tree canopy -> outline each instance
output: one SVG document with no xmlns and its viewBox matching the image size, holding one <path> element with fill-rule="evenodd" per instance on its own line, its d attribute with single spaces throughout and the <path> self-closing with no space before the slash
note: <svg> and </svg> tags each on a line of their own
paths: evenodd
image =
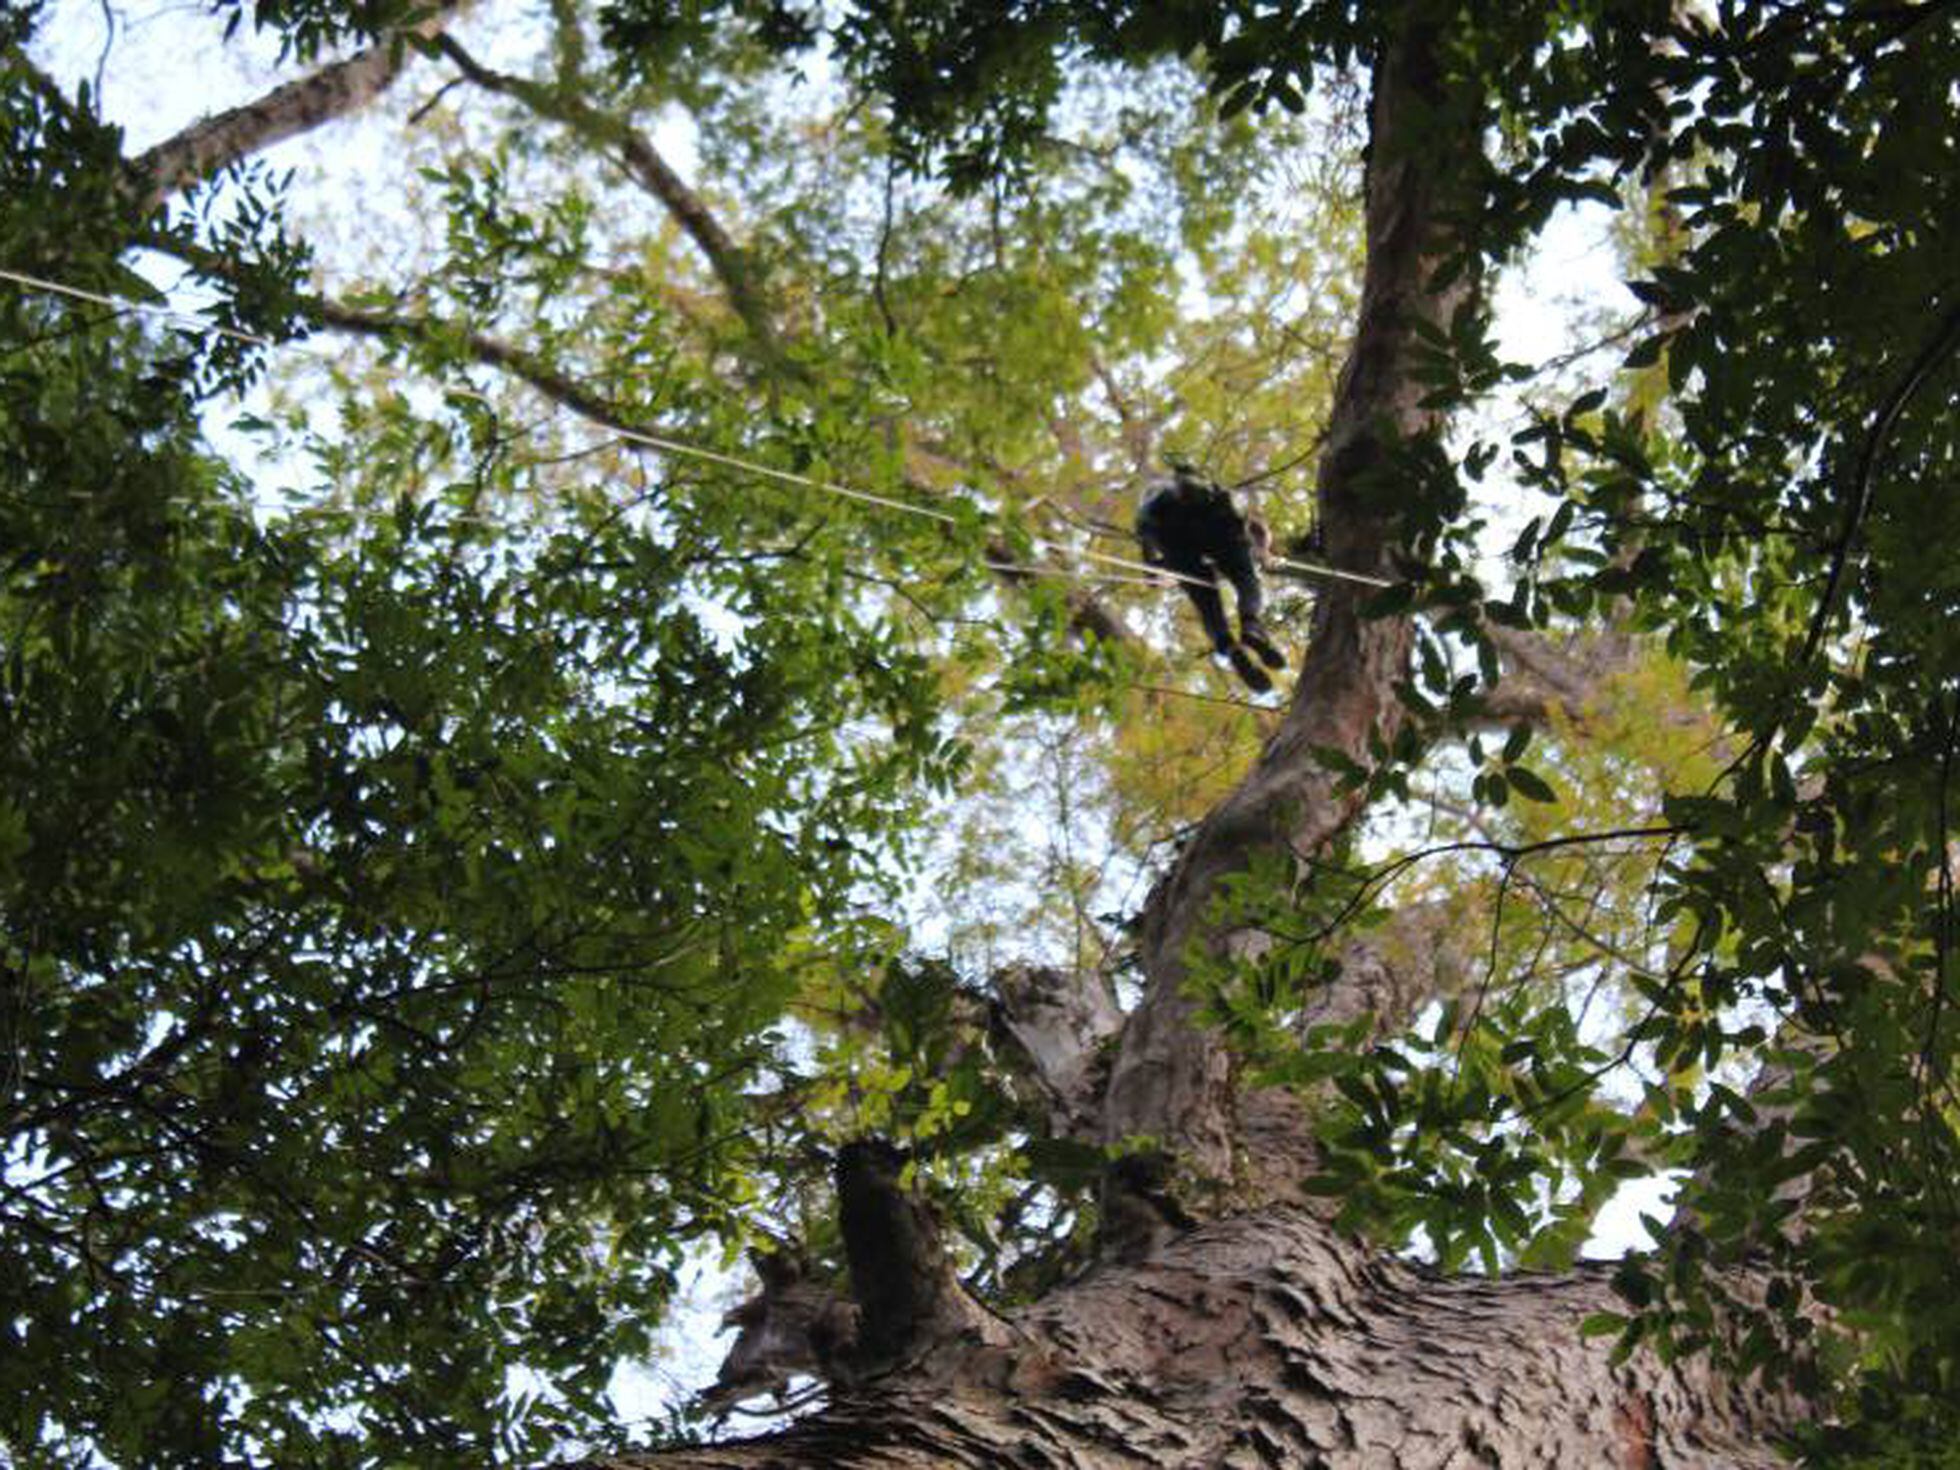
<svg viewBox="0 0 1960 1470">
<path fill-rule="evenodd" d="M 1822 1463 L 1941 1463 L 1959 1425 L 1952 772 L 1960 742 L 1960 578 L 1950 572 L 1960 350 L 1960 20 L 1941 0 L 1512 5 L 1489 17 L 1438 4 L 603 4 L 227 3 L 166 22 L 279 51 L 279 85 L 139 150 L 96 86 L 51 61 L 76 10 L 29 4 L 0 20 L 0 1066 L 0 1447 L 19 1465 L 518 1463 L 714 1432 L 708 1415 L 622 1425 L 607 1388 L 618 1363 L 653 1353 L 687 1261 L 755 1248 L 763 1279 L 857 1293 L 861 1358 L 904 1312 L 867 1296 L 866 1240 L 937 1241 L 963 1301 L 1006 1315 L 1181 1228 L 1282 1203 L 1446 1272 L 1566 1271 L 1626 1181 L 1672 1179 L 1672 1213 L 1611 1271 L 1614 1303 L 1573 1324 L 1621 1364 L 1694 1362 L 1795 1395 L 1786 1448 Z M 1274 579 L 1298 688 L 1261 704 L 1199 658 L 1182 599 L 1129 562 L 1132 494 L 1173 453 L 1256 502 L 1294 570 Z M 1501 346 L 1495 286 L 1575 215 L 1617 242 L 1572 352 Z M 362 110 L 400 154 L 357 198 L 260 155 Z M 717 1410 L 827 1364 L 807 1353 L 725 1367 Z M 162 280 L 203 293 L 200 321 L 169 315 Z"/>
</svg>

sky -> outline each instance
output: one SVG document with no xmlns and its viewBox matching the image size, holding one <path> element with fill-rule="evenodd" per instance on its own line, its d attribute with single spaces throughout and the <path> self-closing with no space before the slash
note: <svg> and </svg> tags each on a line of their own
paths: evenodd
<svg viewBox="0 0 1960 1470">
<path fill-rule="evenodd" d="M 104 112 L 125 126 L 129 154 L 168 137 L 201 115 L 250 100 L 292 74 L 278 65 L 275 46 L 245 30 L 232 46 L 219 45 L 222 26 L 199 0 L 119 6 L 112 0 L 55 0 L 36 48 L 38 61 L 67 84 L 97 87 Z M 403 112 L 432 93 L 428 64 L 418 62 L 373 116 L 336 123 L 270 150 L 262 160 L 275 171 L 296 170 L 295 198 L 303 231 L 317 248 L 324 284 L 386 269 L 387 261 L 424 226 L 401 206 L 416 162 L 400 145 Z M 1626 304 L 1604 243 L 1603 215 L 1568 211 L 1552 222 L 1529 262 L 1500 281 L 1495 299 L 1502 346 L 1516 360 L 1537 361 L 1575 347 L 1576 323 L 1588 309 Z M 660 1363 L 622 1366 L 613 1386 L 622 1417 L 659 1416 L 664 1406 L 711 1381 L 728 1341 L 717 1321 L 736 1293 L 740 1276 L 705 1258 L 691 1266 L 685 1305 L 668 1335 L 669 1353 Z M 1665 1214 L 1666 1181 L 1652 1179 L 1624 1189 L 1603 1214 L 1587 1254 L 1611 1256 L 1644 1239 L 1639 1213 Z M 214 442 L 264 485 L 296 493 L 307 488 L 309 468 L 228 429 L 229 418 L 214 413 L 210 427 Z M 502 50 L 516 48 L 534 13 L 525 7 L 497 7 L 495 24 L 479 9 L 461 22 L 472 47 L 495 65 Z M 672 116 L 656 129 L 656 143 L 683 174 L 692 177 L 700 160 L 684 122 Z M 1507 547 L 1531 510 L 1517 504 L 1494 507 L 1491 547 Z M 1502 400 L 1488 407 L 1484 430 L 1516 420 L 1518 402 Z M 271 401 L 263 388 L 238 411 L 264 414 Z M 171 270 L 153 264 L 152 277 L 166 290 L 176 285 Z M 196 306 L 195 298 L 179 293 L 178 304 Z"/>
</svg>

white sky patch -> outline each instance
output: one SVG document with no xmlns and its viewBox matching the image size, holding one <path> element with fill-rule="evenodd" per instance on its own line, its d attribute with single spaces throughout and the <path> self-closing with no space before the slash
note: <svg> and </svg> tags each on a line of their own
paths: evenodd
<svg viewBox="0 0 1960 1470">
<path fill-rule="evenodd" d="M 1662 1175 L 1630 1182 L 1622 1186 L 1601 1210 L 1596 1218 L 1593 1233 L 1581 1250 L 1581 1256 L 1591 1259 L 1616 1259 L 1631 1251 L 1651 1249 L 1658 1243 L 1640 1217 L 1646 1215 L 1665 1222 L 1670 1215 L 1672 1199 L 1678 1190 L 1682 1177 L 1679 1172 L 1671 1171 Z"/>
<path fill-rule="evenodd" d="M 1610 233 L 1612 214 L 1601 204 L 1559 207 L 1520 262 L 1499 275 L 1492 295 L 1494 328 L 1501 357 L 1535 368 L 1593 346 L 1586 336 L 1605 314 L 1623 312 L 1633 303 L 1620 280 L 1620 265 Z M 1492 592 L 1508 591 L 1511 579 L 1507 553 L 1531 518 L 1553 508 L 1550 498 L 1522 489 L 1509 475 L 1509 453 L 1501 453 L 1474 505 L 1487 519 L 1476 571 Z M 1555 383 L 1534 379 L 1499 389 L 1453 429 L 1452 443 L 1461 446 L 1479 438 L 1502 445 L 1529 424 L 1528 404 L 1554 396 Z M 1574 368 L 1603 381 L 1616 369 L 1622 348 L 1589 355 Z"/>
</svg>

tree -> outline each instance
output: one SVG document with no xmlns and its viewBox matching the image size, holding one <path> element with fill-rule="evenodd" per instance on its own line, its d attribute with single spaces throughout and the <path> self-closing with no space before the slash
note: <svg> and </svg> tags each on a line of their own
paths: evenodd
<svg viewBox="0 0 1960 1470">
<path fill-rule="evenodd" d="M 1947 6 L 1593 3 L 1471 18 L 1452 5 L 1082 6 L 887 7 L 558 5 L 536 66 L 491 61 L 446 9 L 261 6 L 306 72 L 275 96 L 127 161 L 114 130 L 8 37 L 2 263 L 97 293 L 145 292 L 124 255 L 160 251 L 221 290 L 221 325 L 270 334 L 329 328 L 449 393 L 416 402 L 343 368 L 310 504 L 267 507 L 199 441 L 197 411 L 265 367 L 251 342 L 110 327 L 74 304 L 9 296 L 0 450 L 9 468 L 0 745 L 8 1006 L 6 1444 L 23 1463 L 520 1459 L 600 1437 L 610 1362 L 645 1347 L 689 1243 L 752 1241 L 759 1280 L 715 1403 L 818 1374 L 827 1405 L 764 1439 L 646 1449 L 647 1463 L 1614 1463 L 1933 1462 L 1950 1440 L 1960 1326 L 1945 1301 L 1954 1225 L 1948 774 L 1959 711 L 1944 559 L 1959 317 L 1942 251 L 1956 221 L 1955 22 Z M 1167 436 L 1247 475 L 1314 447 L 1312 494 L 1270 501 L 1317 580 L 1295 692 L 1201 799 L 1139 784 L 1139 762 L 1191 771 L 1136 702 L 1219 696 L 1131 620 L 1139 589 L 1089 582 L 1115 471 L 1138 472 Z M 1030 731 L 1057 751 L 1055 790 L 1105 811 L 1154 886 L 1118 927 L 1057 860 L 1066 948 L 981 972 L 905 932 L 897 870 L 932 795 L 1015 781 Z M 422 176 L 442 237 L 424 272 L 362 292 L 313 288 L 252 153 L 275 134 L 401 86 L 409 47 L 468 101 Z M 1638 205 L 1642 250 L 1621 370 L 1570 389 L 1493 347 L 1488 283 L 1563 204 Z M 1365 134 L 1365 167 L 1317 175 L 1304 262 L 1255 206 L 1295 130 L 1337 150 L 1344 120 Z M 1680 1172 L 1655 1248 L 1609 1264 L 1574 1259 L 1596 1210 L 1622 1180 Z M 1325 318 L 1287 304 L 1348 239 L 1359 279 L 1338 375 Z M 643 121 L 664 100 L 689 108 L 715 195 L 685 180 Z M 839 105 L 788 106 L 783 65 L 819 43 Z M 1525 501 L 1499 586 L 1479 559 L 1485 506 Z M 1526 427 L 1500 433 L 1474 407 L 1510 382 L 1530 393 Z M 527 423 L 541 401 L 612 438 Z M 1257 389 L 1174 393 L 1185 369 Z M 1153 866 L 1145 840 L 1188 815 L 1174 852 Z M 1366 104 L 1307 110 L 1348 76 Z"/>
</svg>

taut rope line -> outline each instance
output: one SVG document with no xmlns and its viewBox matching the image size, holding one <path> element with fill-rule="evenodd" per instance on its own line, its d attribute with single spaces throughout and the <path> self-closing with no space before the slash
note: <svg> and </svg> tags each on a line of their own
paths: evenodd
<svg viewBox="0 0 1960 1470">
<path fill-rule="evenodd" d="M 959 516 L 873 492 L 785 470 L 642 430 L 610 425 L 617 437 L 666 453 L 688 457 L 776 481 L 950 525 L 959 525 Z M 120 310 L 133 310 L 167 319 L 182 329 L 200 331 L 276 351 L 301 345 L 277 342 L 261 335 L 228 328 L 178 310 L 103 294 L 0 267 L 0 279 L 28 288 Z M 1159 578 L 1201 586 L 1217 585 L 1212 581 L 1135 560 L 1087 549 L 1078 550 L 1036 540 L 1036 548 L 1072 555 L 1147 576 L 1102 576 L 1094 580 L 1151 584 Z M 1275 557 L 1272 564 L 1302 574 L 1384 589 L 1395 584 L 1379 577 L 1328 566 Z M 1062 569 L 1020 567 L 989 560 L 987 566 L 1003 572 L 1088 578 Z M 451 389 L 459 395 L 489 401 L 480 391 Z"/>
</svg>

